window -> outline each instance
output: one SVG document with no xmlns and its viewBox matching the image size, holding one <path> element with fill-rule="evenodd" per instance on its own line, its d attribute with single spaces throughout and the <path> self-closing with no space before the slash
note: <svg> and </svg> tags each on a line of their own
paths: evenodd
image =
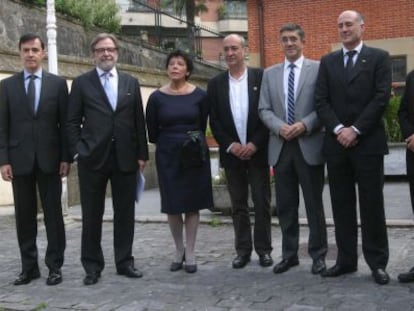
<svg viewBox="0 0 414 311">
<path fill-rule="evenodd" d="M 225 8 L 225 17 L 228 19 L 247 19 L 247 8 L 246 1 L 229 0 L 225 0 L 224 2 Z"/>
<path fill-rule="evenodd" d="M 407 58 L 404 54 L 400 56 L 391 56 L 392 66 L 392 82 L 404 82 L 406 78 L 407 72 Z"/>
</svg>

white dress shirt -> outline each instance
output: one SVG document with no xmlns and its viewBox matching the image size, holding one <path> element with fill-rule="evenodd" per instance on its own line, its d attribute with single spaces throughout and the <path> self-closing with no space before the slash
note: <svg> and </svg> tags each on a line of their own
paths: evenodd
<svg viewBox="0 0 414 311">
<path fill-rule="evenodd" d="M 246 69 L 242 76 L 237 79 L 233 77 L 229 74 L 229 97 L 232 114 L 233 118 L 236 128 L 241 144 L 246 144 L 247 140 L 247 130 L 248 108 L 249 104 L 248 87 L 248 72 L 246 67 Z"/>
</svg>

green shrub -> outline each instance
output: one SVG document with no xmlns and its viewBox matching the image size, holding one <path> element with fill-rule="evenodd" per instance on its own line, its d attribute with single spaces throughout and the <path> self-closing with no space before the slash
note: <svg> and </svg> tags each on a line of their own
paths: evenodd
<svg viewBox="0 0 414 311">
<path fill-rule="evenodd" d="M 398 119 L 398 111 L 400 104 L 401 96 L 392 96 L 387 107 L 383 117 L 386 133 L 387 134 L 388 142 L 402 142 L 402 137 L 400 127 Z"/>
<path fill-rule="evenodd" d="M 114 0 L 56 0 L 55 3 L 55 7 L 56 11 L 65 15 L 78 19 L 87 30 L 94 26 L 104 28 L 107 32 L 118 33 L 121 27 L 120 23 L 119 8 Z M 45 7 L 46 5 L 46 0 L 25 0 L 25 2 L 35 4 L 35 5 Z"/>
</svg>

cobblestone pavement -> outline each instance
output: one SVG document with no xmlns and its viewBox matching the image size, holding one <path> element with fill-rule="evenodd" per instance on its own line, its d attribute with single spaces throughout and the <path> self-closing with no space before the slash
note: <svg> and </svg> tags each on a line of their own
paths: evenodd
<svg viewBox="0 0 414 311">
<path fill-rule="evenodd" d="M 214 221 L 217 226 L 202 224 L 199 229 L 197 245 L 198 273 L 188 275 L 185 271 L 169 272 L 169 265 L 173 257 L 174 248 L 167 224 L 163 223 L 136 223 L 134 251 L 137 267 L 145 273 L 142 279 L 129 279 L 116 274 L 113 261 L 112 238 L 112 222 L 105 222 L 103 226 L 103 244 L 106 261 L 106 267 L 97 285 L 85 287 L 82 282 L 84 273 L 80 263 L 80 243 L 81 223 L 68 217 L 66 225 L 67 235 L 67 248 L 63 274 L 63 283 L 52 287 L 44 285 L 47 271 L 42 260 L 46 245 L 44 226 L 39 225 L 38 244 L 42 277 L 24 286 L 13 286 L 12 282 L 20 271 L 20 264 L 13 216 L 2 216 L 0 220 L 1 245 L 0 250 L 0 310 L 120 310 L 209 310 L 213 311 L 236 310 L 385 310 L 414 310 L 414 284 L 401 284 L 396 280 L 397 274 L 414 266 L 414 228 L 389 227 L 390 251 L 390 261 L 387 269 L 392 279 L 389 285 L 381 286 L 374 283 L 361 254 L 358 272 L 338 278 L 324 279 L 310 273 L 311 260 L 306 252 L 307 227 L 301 227 L 300 265 L 280 275 L 272 274 L 272 268 L 259 267 L 257 255 L 253 255 L 251 263 L 243 269 L 237 270 L 231 268 L 231 261 L 234 256 L 233 227 L 225 223 L 227 218 L 219 216 Z M 276 263 L 281 259 L 281 235 L 279 226 L 272 226 L 273 248 L 272 255 Z M 328 231 L 330 249 L 327 260 L 329 266 L 335 263 L 334 228 L 329 226 Z"/>
</svg>

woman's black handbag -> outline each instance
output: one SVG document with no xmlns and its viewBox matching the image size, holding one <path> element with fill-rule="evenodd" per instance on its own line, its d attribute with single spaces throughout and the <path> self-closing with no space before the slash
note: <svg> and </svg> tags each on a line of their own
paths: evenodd
<svg viewBox="0 0 414 311">
<path fill-rule="evenodd" d="M 201 167 L 207 159 L 207 155 L 208 149 L 205 140 L 201 131 L 188 131 L 187 133 L 189 137 L 183 144 L 180 153 L 180 157 L 181 167 L 185 169 L 197 167 Z"/>
</svg>

